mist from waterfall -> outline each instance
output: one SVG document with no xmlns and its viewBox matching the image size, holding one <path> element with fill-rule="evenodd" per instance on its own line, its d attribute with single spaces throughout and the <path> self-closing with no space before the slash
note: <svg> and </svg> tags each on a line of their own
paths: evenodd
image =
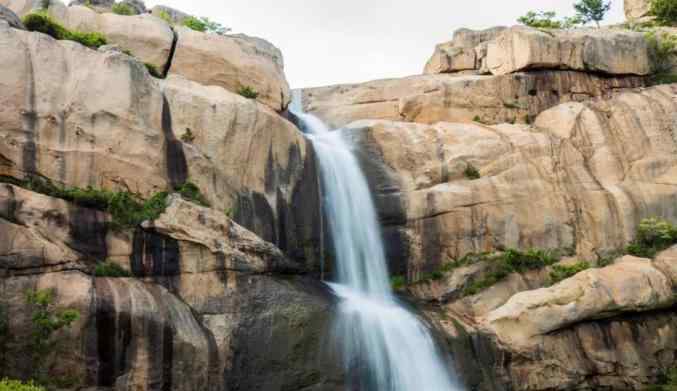
<svg viewBox="0 0 677 391">
<path fill-rule="evenodd" d="M 332 131 L 317 117 L 303 112 L 300 91 L 295 91 L 290 111 L 298 118 L 302 129 L 313 144 L 319 164 L 323 193 L 323 205 L 335 255 L 336 282 L 329 284 L 341 301 L 336 329 L 348 373 L 356 375 L 355 388 L 364 391 L 443 391 L 460 389 L 452 379 L 437 350 L 430 332 L 424 323 L 399 303 L 391 289 L 380 228 L 373 202 L 366 179 L 361 170 L 351 144 L 340 131 Z"/>
</svg>

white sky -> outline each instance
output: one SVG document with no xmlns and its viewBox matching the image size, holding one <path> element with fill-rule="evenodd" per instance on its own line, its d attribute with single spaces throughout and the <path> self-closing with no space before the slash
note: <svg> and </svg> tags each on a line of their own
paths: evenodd
<svg viewBox="0 0 677 391">
<path fill-rule="evenodd" d="M 515 24 L 516 18 L 530 10 L 555 10 L 559 16 L 573 15 L 573 0 L 223 0 L 145 0 L 148 7 L 158 4 L 164 4 L 198 16 L 206 16 L 232 28 L 234 33 L 243 33 L 267 39 L 283 51 L 286 75 L 293 88 L 327 85 L 420 74 L 436 43 L 450 40 L 455 29 L 463 27 L 478 28 Z M 623 21 L 622 0 L 612 0 L 612 10 L 606 22 L 617 23 Z"/>
</svg>

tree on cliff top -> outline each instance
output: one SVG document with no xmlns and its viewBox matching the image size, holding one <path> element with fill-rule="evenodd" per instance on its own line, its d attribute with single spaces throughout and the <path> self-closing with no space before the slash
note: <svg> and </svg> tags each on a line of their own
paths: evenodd
<svg viewBox="0 0 677 391">
<path fill-rule="evenodd" d="M 594 21 L 598 28 L 600 21 L 604 20 L 605 15 L 610 9 L 611 5 L 611 1 L 597 0 L 581 0 L 574 4 L 577 15 L 584 23 L 588 23 Z"/>
</svg>

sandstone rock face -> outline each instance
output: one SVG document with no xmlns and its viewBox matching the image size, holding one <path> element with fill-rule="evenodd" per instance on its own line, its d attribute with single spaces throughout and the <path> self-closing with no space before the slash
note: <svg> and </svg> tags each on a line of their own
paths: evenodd
<svg viewBox="0 0 677 391">
<path fill-rule="evenodd" d="M 0 0 L 0 5 L 8 8 L 21 18 L 33 10 L 42 8 L 42 0 Z"/>
<path fill-rule="evenodd" d="M 271 44 L 261 39 L 240 35 L 223 36 L 197 32 L 185 27 L 176 27 L 177 45 L 170 72 L 205 85 L 215 85 L 236 93 L 243 88 L 249 87 L 259 94 L 257 100 L 278 111 L 285 109 L 290 100 L 290 90 L 283 71 L 283 60 L 281 52 Z"/>
<path fill-rule="evenodd" d="M 626 19 L 631 20 L 639 19 L 648 16 L 649 14 L 651 4 L 650 0 L 624 0 L 624 8 Z"/>
<path fill-rule="evenodd" d="M 236 220 L 298 259 L 307 259 L 311 268 L 319 269 L 317 254 L 321 251 L 321 232 L 317 232 L 319 217 L 317 178 L 312 158 L 305 141 L 291 124 L 266 107 L 216 87 L 205 87 L 195 83 L 170 79 L 161 83 L 149 76 L 143 65 L 126 55 L 113 52 L 97 52 L 68 41 L 56 41 L 45 35 L 0 27 L 0 46 L 6 55 L 1 58 L 0 88 L 5 92 L 0 99 L 0 136 L 0 174 L 20 179 L 37 174 L 68 186 L 129 190 L 146 197 L 189 180 L 196 183 L 214 208 L 229 212 Z M 292 208 L 292 203 L 306 208 Z M 204 107 L 214 107 L 205 113 Z"/>
<path fill-rule="evenodd" d="M 492 74 L 502 75 L 528 69 L 567 69 L 596 72 L 614 75 L 646 75 L 652 72 L 648 54 L 648 46 L 644 37 L 641 33 L 607 29 L 573 30 L 568 31 L 556 30 L 546 32 L 523 26 L 516 26 L 504 31 L 488 44 L 487 55 L 487 66 Z"/>
<path fill-rule="evenodd" d="M 460 29 L 455 32 L 453 40 L 437 45 L 433 55 L 426 65 L 424 70 L 424 74 L 436 74 L 481 69 L 483 56 L 481 46 L 494 38 L 506 28 L 503 27 L 496 27 L 478 31 L 467 29 Z"/>
<path fill-rule="evenodd" d="M 32 327 L 24 296 L 26 289 L 56 289 L 55 307 L 77 309 L 81 319 L 59 335 L 60 347 L 65 353 L 49 356 L 47 362 L 52 378 L 66 377 L 78 379 L 77 387 L 108 387 L 112 389 L 223 390 L 224 383 L 244 389 L 342 389 L 344 376 L 334 349 L 324 348 L 331 326 L 334 300 L 325 287 L 316 282 L 295 277 L 277 277 L 275 273 L 293 273 L 301 270 L 294 262 L 285 258 L 279 250 L 233 222 L 218 211 L 188 203 L 177 196 L 170 197 L 166 212 L 156 220 L 134 231 L 112 232 L 106 227 L 111 218 L 103 212 L 80 207 L 3 183 L 0 188 L 0 289 L 3 293 L 0 304 L 8 312 L 10 339 L 0 339 L 4 354 L 0 356 L 0 372 L 11 377 L 30 376 L 33 371 L 30 355 L 25 355 Z M 90 276 L 94 265 L 104 260 L 117 263 L 135 278 L 107 278 Z"/>
<path fill-rule="evenodd" d="M 666 275 L 653 265 L 651 261 L 627 256 L 611 267 L 587 270 L 552 287 L 523 292 L 515 295 L 505 304 L 487 315 L 486 324 L 501 340 L 515 348 L 533 343 L 535 337 L 544 335 L 582 321 L 610 317 L 627 312 L 641 312 L 671 307 L 677 300 L 675 294 L 677 287 L 673 285 L 671 275 Z M 668 265 L 670 273 L 677 273 L 677 264 Z"/>
<path fill-rule="evenodd" d="M 174 34 L 168 24 L 161 19 L 147 15 L 126 16 L 109 13 L 101 14 L 85 6 L 74 6 L 62 8 L 50 5 L 50 15 L 69 29 L 86 32 L 99 32 L 104 34 L 109 43 L 117 44 L 123 49 L 129 51 L 143 62 L 154 66 L 159 72 L 164 72 L 168 64 L 174 39 Z"/>
<path fill-rule="evenodd" d="M 483 123 L 529 122 L 541 112 L 560 103 L 572 101 L 580 101 L 596 97 L 608 97 L 618 90 L 642 86 L 644 82 L 640 77 L 606 78 L 573 71 L 543 71 L 497 76 L 457 75 L 432 75 L 414 76 L 401 79 L 389 79 L 363 83 L 303 89 L 303 100 L 306 110 L 316 115 L 335 128 L 344 126 L 354 121 L 364 119 L 378 119 L 432 124 L 438 122 L 468 122 L 478 119 Z"/>
<path fill-rule="evenodd" d="M 111 12 L 112 7 L 116 1 L 114 0 L 74 0 L 69 3 L 69 6 L 73 6 L 75 5 L 82 6 L 86 6 L 90 7 L 98 12 Z"/>
<path fill-rule="evenodd" d="M 0 4 L 0 21 L 4 21 L 8 23 L 10 27 L 18 29 L 25 29 L 22 22 L 14 12 L 10 9 Z"/>
<path fill-rule="evenodd" d="M 420 272 L 433 272 L 444 262 L 472 252 L 478 253 L 503 248 L 572 248 L 585 258 L 622 248 L 633 238 L 637 225 L 642 218 L 659 216 L 673 221 L 677 220 L 677 210 L 671 206 L 676 196 L 672 190 L 677 162 L 674 157 L 677 123 L 676 86 L 661 86 L 634 93 L 624 93 L 613 99 L 560 105 L 541 114 L 535 121 L 535 126 L 463 124 L 442 123 L 427 125 L 385 121 L 359 121 L 348 126 L 347 134 L 359 145 L 363 166 L 368 175 L 383 225 L 393 270 L 416 279 Z M 482 177 L 477 180 L 466 179 L 464 172 L 469 165 L 478 168 Z"/>
</svg>

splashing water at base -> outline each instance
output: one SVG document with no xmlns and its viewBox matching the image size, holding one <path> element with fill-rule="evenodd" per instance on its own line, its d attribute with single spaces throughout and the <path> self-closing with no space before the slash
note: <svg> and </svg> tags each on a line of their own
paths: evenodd
<svg viewBox="0 0 677 391">
<path fill-rule="evenodd" d="M 336 283 L 329 284 L 341 301 L 336 328 L 348 372 L 358 373 L 357 388 L 361 390 L 380 391 L 442 391 L 461 389 L 452 382 L 449 372 L 440 358 L 429 330 L 417 317 L 402 306 L 396 299 L 391 290 L 379 225 L 368 185 L 350 145 L 339 131 L 331 131 L 317 118 L 302 111 L 300 94 L 296 90 L 290 110 L 297 116 L 315 149 L 320 168 L 324 197 L 324 205 L 336 259 Z"/>
</svg>

